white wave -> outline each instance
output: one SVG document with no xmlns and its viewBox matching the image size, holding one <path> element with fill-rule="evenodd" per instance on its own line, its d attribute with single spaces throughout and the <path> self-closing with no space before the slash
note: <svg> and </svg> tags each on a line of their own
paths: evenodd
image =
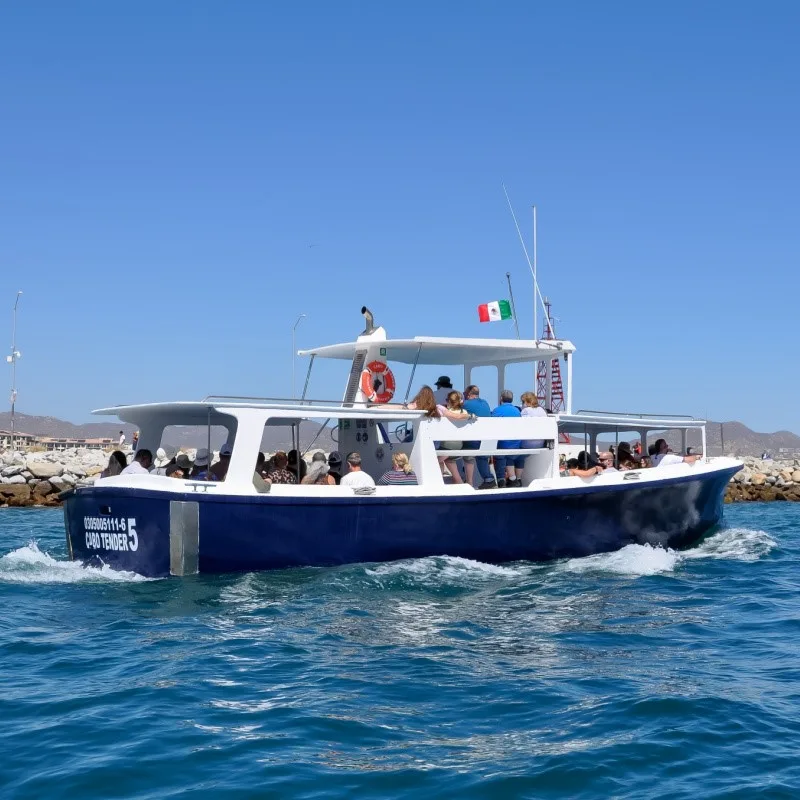
<svg viewBox="0 0 800 800">
<path fill-rule="evenodd" d="M 748 562 L 759 560 L 771 552 L 777 545 L 776 540 L 765 531 L 756 529 L 738 528 L 726 528 L 702 541 L 699 545 L 681 553 L 683 559 L 692 559 L 711 558 L 737 560 Z"/>
<path fill-rule="evenodd" d="M 674 551 L 648 545 L 631 544 L 613 552 L 578 558 L 569 559 L 558 565 L 557 569 L 576 573 L 603 572 L 636 577 L 672 572 L 680 560 L 680 555 Z"/>
<path fill-rule="evenodd" d="M 32 541 L 27 545 L 12 551 L 0 558 L 0 582 L 37 584 L 42 583 L 55 583 L 62 584 L 88 582 L 134 582 L 151 580 L 135 573 L 115 570 L 106 565 L 99 567 L 83 567 L 80 562 L 55 559 L 47 553 L 40 550 L 36 542 Z"/>
<path fill-rule="evenodd" d="M 429 578 L 456 579 L 466 577 L 484 578 L 497 576 L 504 577 L 517 577 L 526 573 L 521 570 L 459 557 L 447 556 L 437 556 L 386 563 L 366 570 L 367 574 L 380 577 L 409 575 Z"/>
<path fill-rule="evenodd" d="M 559 569 L 575 573 L 604 572 L 637 577 L 674 572 L 686 561 L 706 558 L 736 560 L 748 562 L 756 561 L 765 556 L 778 544 L 766 531 L 741 528 L 723 529 L 687 551 L 677 551 L 646 545 L 630 544 L 614 552 L 566 560 L 559 565 Z"/>
</svg>

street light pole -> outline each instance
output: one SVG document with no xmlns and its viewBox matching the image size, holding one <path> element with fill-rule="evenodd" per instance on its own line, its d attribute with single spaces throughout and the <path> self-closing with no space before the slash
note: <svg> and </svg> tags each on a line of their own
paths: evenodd
<svg viewBox="0 0 800 800">
<path fill-rule="evenodd" d="M 304 313 L 301 313 L 294 324 L 292 331 L 292 399 L 296 399 L 295 382 L 295 358 L 296 354 L 295 337 L 295 333 L 298 326 L 302 320 L 308 316 Z"/>
<path fill-rule="evenodd" d="M 13 319 L 12 340 L 11 355 L 6 359 L 12 366 L 11 413 L 11 451 L 14 452 L 15 444 L 15 405 L 17 393 L 16 388 L 16 362 L 21 356 L 16 347 L 16 328 L 17 310 L 20 297 L 23 292 L 20 290 L 17 294 L 13 311 Z"/>
</svg>

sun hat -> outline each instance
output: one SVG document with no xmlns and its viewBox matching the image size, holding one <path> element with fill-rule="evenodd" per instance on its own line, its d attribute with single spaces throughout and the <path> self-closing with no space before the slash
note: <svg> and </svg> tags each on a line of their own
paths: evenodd
<svg viewBox="0 0 800 800">
<path fill-rule="evenodd" d="M 453 388 L 450 377 L 443 375 L 438 378 L 435 384 L 437 387 L 444 388 Z"/>
<path fill-rule="evenodd" d="M 156 457 L 153 463 L 156 468 L 161 468 L 165 466 L 169 463 L 170 459 L 167 455 L 165 448 L 159 447 L 156 452 Z"/>
<path fill-rule="evenodd" d="M 342 465 L 342 456 L 338 451 L 334 451 L 329 454 L 328 458 L 328 462 L 330 466 L 338 465 Z"/>
<path fill-rule="evenodd" d="M 209 462 L 209 451 L 205 448 L 201 448 L 197 450 L 194 462 L 195 466 L 202 467 L 208 466 Z"/>
<path fill-rule="evenodd" d="M 184 470 L 189 470 L 192 466 L 192 462 L 188 455 L 184 453 L 179 453 L 176 458 L 176 465 Z"/>
</svg>

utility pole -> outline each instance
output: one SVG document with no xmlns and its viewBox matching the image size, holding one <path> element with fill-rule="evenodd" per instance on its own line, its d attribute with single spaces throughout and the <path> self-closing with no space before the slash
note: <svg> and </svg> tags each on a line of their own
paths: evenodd
<svg viewBox="0 0 800 800">
<path fill-rule="evenodd" d="M 14 452 L 15 446 L 15 404 L 17 395 L 16 384 L 16 362 L 21 356 L 20 352 L 16 350 L 16 332 L 17 310 L 20 296 L 24 293 L 20 290 L 17 294 L 13 311 L 13 317 L 12 340 L 11 353 L 6 359 L 12 366 L 12 386 L 10 399 L 11 403 L 11 451 Z"/>
</svg>

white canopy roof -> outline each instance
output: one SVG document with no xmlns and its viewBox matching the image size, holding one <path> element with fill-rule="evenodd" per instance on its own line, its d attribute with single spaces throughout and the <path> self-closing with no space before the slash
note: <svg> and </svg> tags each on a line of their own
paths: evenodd
<svg viewBox="0 0 800 800">
<path fill-rule="evenodd" d="M 252 401 L 239 402 L 232 398 L 219 397 L 201 401 L 164 402 L 117 406 L 93 410 L 93 415 L 115 416 L 123 421 L 135 424 L 144 424 L 149 420 L 155 419 L 177 425 L 206 425 L 210 416 L 212 424 L 219 424 L 221 417 L 229 415 L 239 409 L 269 409 L 271 419 L 281 419 L 280 424 L 288 424 L 292 421 L 330 417 L 339 419 L 372 417 L 396 420 L 410 420 L 420 417 L 423 412 L 404 409 L 400 406 L 367 406 L 333 402 L 305 403 L 288 400 L 284 402 Z"/>
<path fill-rule="evenodd" d="M 385 348 L 387 361 L 413 364 L 446 366 L 451 365 L 487 365 L 529 362 L 558 357 L 575 352 L 575 346 L 568 340 L 531 340 L 429 337 L 415 337 L 411 339 L 392 339 L 342 343 L 298 351 L 299 355 L 333 359 L 352 360 L 356 350 L 372 346 Z"/>
<path fill-rule="evenodd" d="M 590 433 L 599 432 L 610 432 L 616 430 L 632 431 L 641 430 L 661 430 L 691 428 L 701 428 L 706 425 L 706 421 L 688 416 L 672 415 L 657 415 L 593 412 L 580 412 L 576 414 L 559 414 L 559 428 L 562 432 L 579 434 L 586 432 Z"/>
</svg>

